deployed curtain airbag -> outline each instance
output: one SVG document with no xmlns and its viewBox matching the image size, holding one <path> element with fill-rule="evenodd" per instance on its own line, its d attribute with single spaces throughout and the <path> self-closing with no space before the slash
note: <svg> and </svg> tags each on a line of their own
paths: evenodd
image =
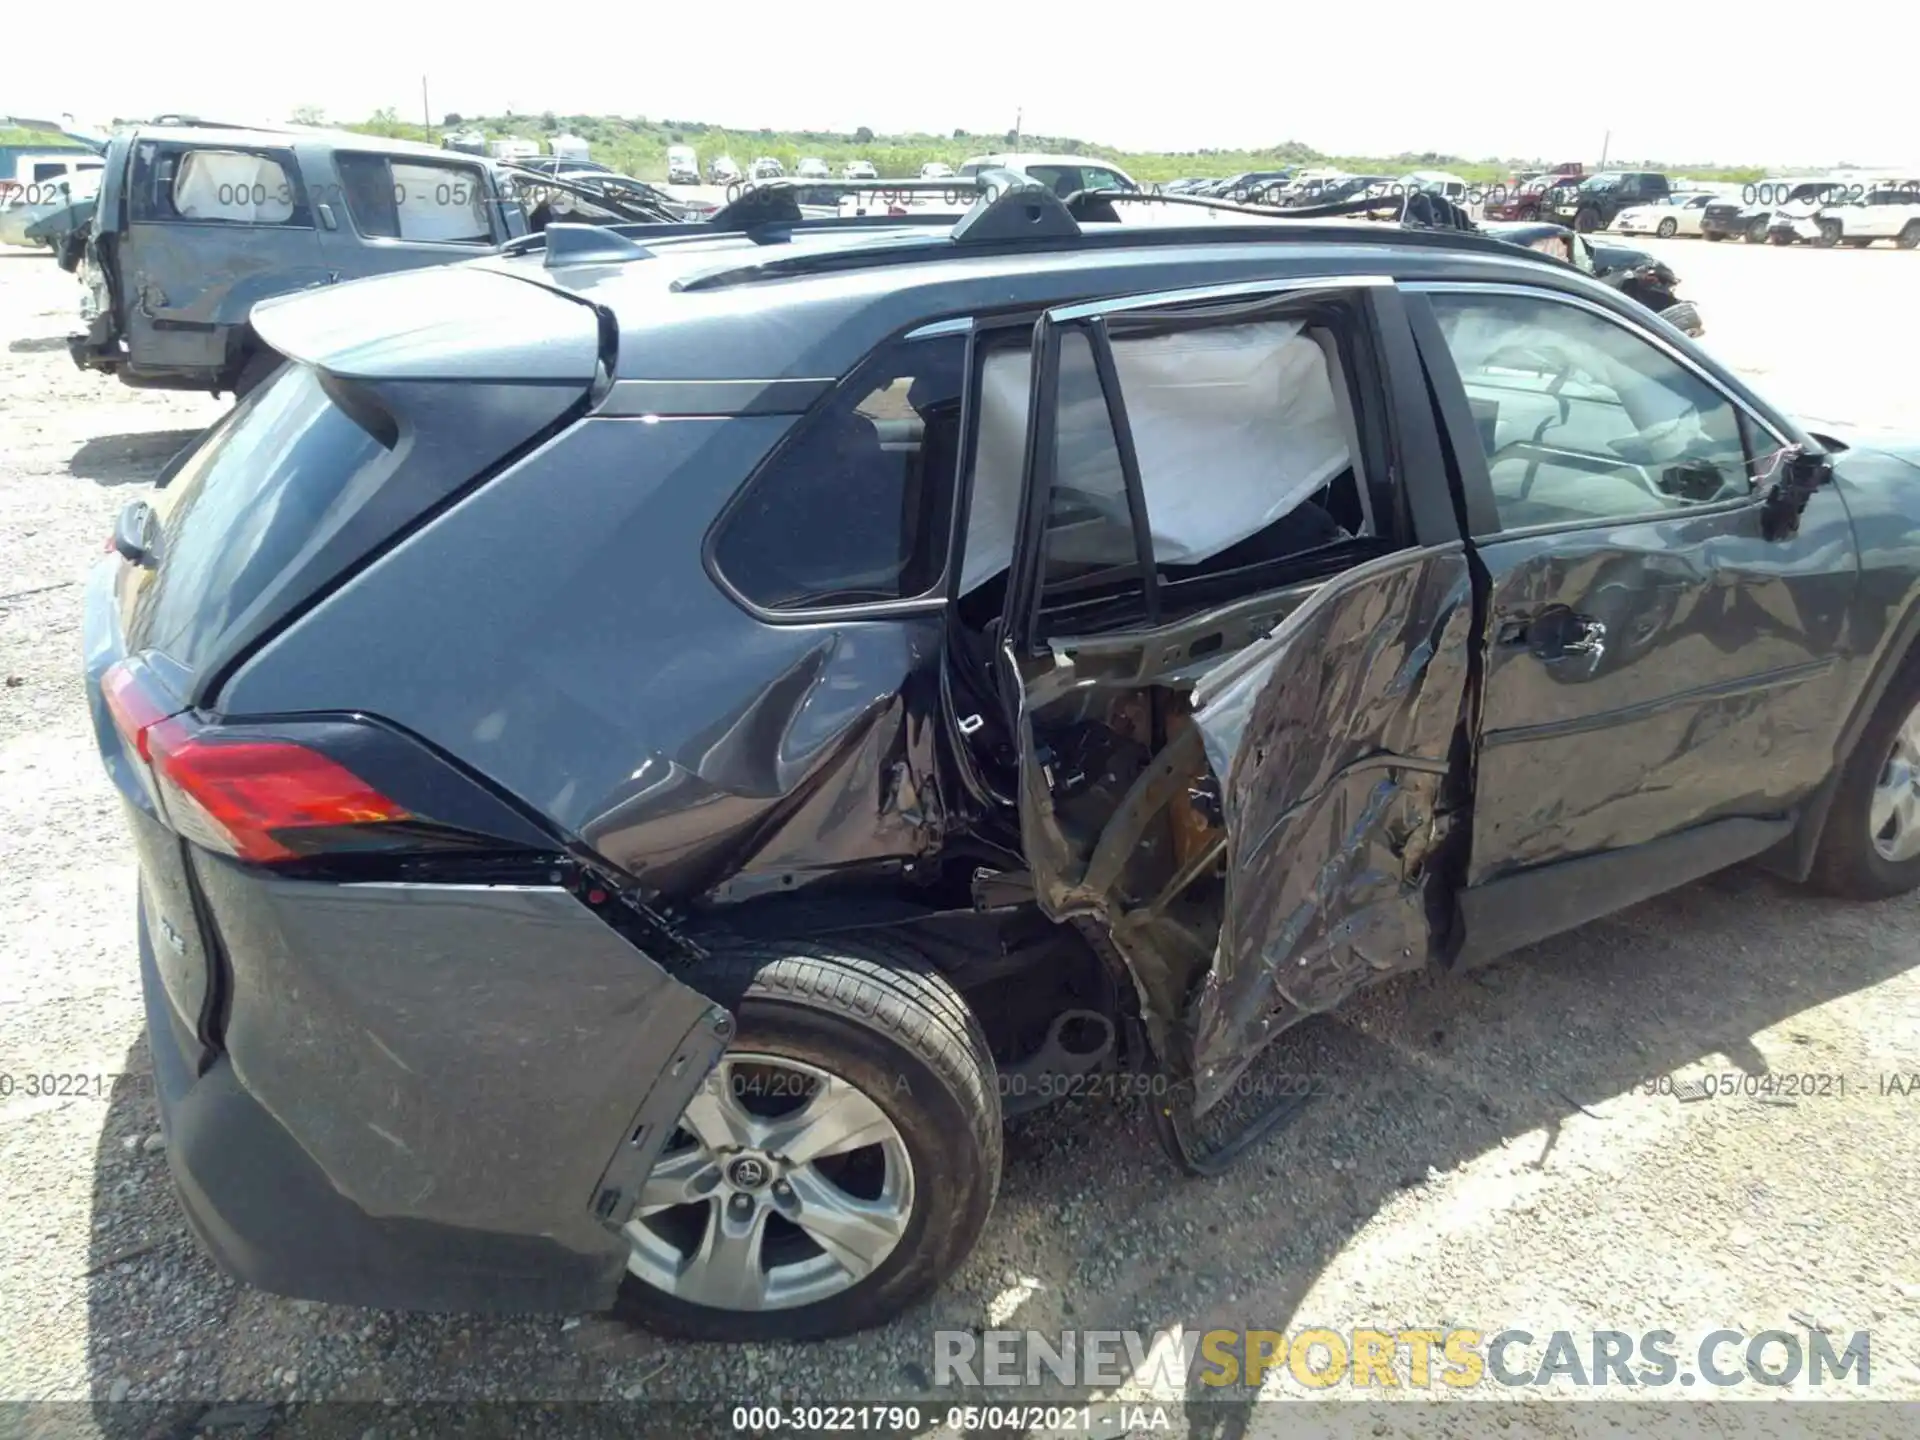
<svg viewBox="0 0 1920 1440">
<path fill-rule="evenodd" d="M 1272 322 L 1114 341 L 1115 364 L 1138 457 L 1156 561 L 1194 565 L 1275 524 L 1352 464 L 1324 353 L 1299 321 Z M 1027 416 L 1030 360 L 1025 352 L 990 355 L 982 378 L 981 419 L 961 591 L 967 594 L 1009 566 L 1016 527 Z M 1061 434 L 1083 434 L 1106 425 L 1103 402 L 1094 388 L 1089 396 L 1062 396 Z"/>
</svg>

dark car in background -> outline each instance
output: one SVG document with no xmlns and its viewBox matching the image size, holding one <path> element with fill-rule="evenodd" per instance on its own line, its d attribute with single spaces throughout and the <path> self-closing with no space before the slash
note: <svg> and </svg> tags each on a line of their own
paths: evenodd
<svg viewBox="0 0 1920 1440">
<path fill-rule="evenodd" d="M 1808 432 L 1668 325 L 1578 269 L 1483 234 L 1238 216 L 1142 227 L 1089 218 L 1153 197 L 1056 195 L 991 172 L 959 224 L 806 222 L 774 182 L 701 227 L 551 227 L 500 255 L 263 301 L 252 322 L 287 364 L 172 463 L 164 487 L 128 504 L 85 594 L 84 669 L 97 742 L 139 857 L 139 961 L 165 1156 L 193 1231 L 225 1269 L 274 1292 L 403 1309 L 620 1311 L 672 1333 L 726 1341 L 831 1335 L 897 1316 L 961 1264 L 989 1219 L 1003 1165 L 1002 1119 L 1119 1073 L 1182 1168 L 1212 1174 L 1299 1109 L 1299 1096 L 1236 1088 L 1272 1038 L 1392 974 L 1471 966 L 1744 859 L 1861 900 L 1920 885 L 1920 455 Z"/>
<path fill-rule="evenodd" d="M 1550 205 L 1540 215 L 1582 233 L 1606 229 L 1621 211 L 1630 207 L 1664 200 L 1673 192 L 1668 176 L 1659 172 L 1633 171 L 1605 171 L 1583 178 L 1577 185 L 1556 190 Z"/>
<path fill-rule="evenodd" d="M 1748 243 L 1761 244 L 1766 242 L 1771 212 L 1770 207 L 1750 205 L 1743 200 L 1722 198 L 1708 202 L 1702 213 L 1701 232 L 1706 240 L 1715 242 L 1731 238 L 1740 238 Z"/>
</svg>

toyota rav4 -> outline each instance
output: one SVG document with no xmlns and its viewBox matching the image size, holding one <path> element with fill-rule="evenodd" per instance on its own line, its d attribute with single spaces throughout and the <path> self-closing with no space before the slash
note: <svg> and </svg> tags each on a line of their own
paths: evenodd
<svg viewBox="0 0 1920 1440">
<path fill-rule="evenodd" d="M 125 809 L 140 868 L 139 962 L 169 1167 L 197 1235 L 232 1274 L 285 1294 L 392 1308 L 618 1309 L 675 1334 L 723 1338 L 822 1336 L 881 1321 L 939 1285 L 982 1234 L 1001 1178 L 1003 1120 L 1106 1070 L 1149 1076 L 1147 1121 L 1186 1171 L 1214 1172 L 1294 1112 L 1298 1095 L 1250 1106 L 1241 1079 L 1275 1037 L 1377 980 L 1429 968 L 1457 971 L 1742 860 L 1866 901 L 1920 883 L 1920 477 L 1913 454 L 1805 430 L 1667 324 L 1576 268 L 1489 236 L 1323 219 L 1117 225 L 1126 196 L 1074 196 L 991 173 L 965 217 L 806 221 L 778 181 L 700 225 L 553 226 L 502 254 L 263 302 L 250 322 L 289 361 L 126 508 L 86 597 L 85 663 L 100 752 Z"/>
</svg>

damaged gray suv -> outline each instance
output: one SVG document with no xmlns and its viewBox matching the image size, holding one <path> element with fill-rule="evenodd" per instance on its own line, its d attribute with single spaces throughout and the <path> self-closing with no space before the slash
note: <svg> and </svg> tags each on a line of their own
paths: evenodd
<svg viewBox="0 0 1920 1440">
<path fill-rule="evenodd" d="M 1654 315 L 1571 267 L 1486 236 L 1323 220 L 1132 224 L 1115 197 L 1058 196 L 988 175 L 967 215 L 807 221 L 778 184 L 700 224 L 552 228 L 508 254 L 263 302 L 250 323 L 289 363 L 173 462 L 160 490 L 127 506 L 87 597 L 86 666 L 99 746 L 139 851 L 141 973 L 169 1165 L 195 1232 L 232 1274 L 287 1295 L 394 1308 L 620 1310 L 668 1332 L 706 1338 L 818 1337 L 877 1323 L 926 1295 L 969 1254 L 995 1203 L 1005 1120 L 1108 1072 L 1137 1076 L 1172 1164 L 1215 1172 L 1301 1103 L 1260 1093 L 1254 1061 L 1287 1028 L 1392 974 L 1469 966 L 1744 859 L 1863 900 L 1920 884 L 1920 477 L 1916 456 L 1806 432 Z"/>
</svg>

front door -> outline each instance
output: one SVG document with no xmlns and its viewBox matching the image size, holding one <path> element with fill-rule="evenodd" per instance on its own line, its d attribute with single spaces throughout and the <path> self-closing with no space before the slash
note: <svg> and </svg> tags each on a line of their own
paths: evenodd
<svg viewBox="0 0 1920 1440">
<path fill-rule="evenodd" d="M 221 373 L 230 361 L 230 337 L 256 299 L 324 282 L 308 189 L 290 148 L 140 139 L 133 145 L 126 201 L 127 227 L 118 254 L 123 322 L 131 367 L 138 372 L 204 376 Z"/>
<path fill-rule="evenodd" d="M 1762 846 L 1827 775 L 1844 705 L 1837 657 L 1854 583 L 1851 526 L 1832 487 L 1816 492 L 1794 536 L 1770 539 L 1761 518 L 1767 478 L 1789 439 L 1669 340 L 1598 302 L 1531 288 L 1422 286 L 1407 302 L 1459 459 L 1472 542 L 1490 582 L 1469 885 L 1480 886 L 1572 861 L 1647 848 L 1661 866 L 1615 890 L 1632 866 L 1592 871 L 1569 908 L 1504 904 L 1502 925 L 1532 909 L 1549 930 L 1581 921 L 1674 883 L 1674 863 L 1712 870 Z M 1688 860 L 1680 836 L 1695 835 L 1707 848 Z"/>
<path fill-rule="evenodd" d="M 1396 291 L 1384 280 L 1357 278 L 1165 295 L 1053 311 L 1036 328 L 1019 525 L 1002 621 L 1004 684 L 1016 698 L 1022 837 L 1041 907 L 1057 919 L 1090 916 L 1104 927 L 1134 975 L 1152 1040 L 1176 1074 L 1192 1077 L 1194 1110 L 1210 1109 L 1263 1046 L 1295 1019 L 1333 1006 L 1366 980 L 1424 964 L 1447 940 L 1453 845 L 1462 842 L 1472 578 L 1440 463 L 1429 403 Z"/>
</svg>

